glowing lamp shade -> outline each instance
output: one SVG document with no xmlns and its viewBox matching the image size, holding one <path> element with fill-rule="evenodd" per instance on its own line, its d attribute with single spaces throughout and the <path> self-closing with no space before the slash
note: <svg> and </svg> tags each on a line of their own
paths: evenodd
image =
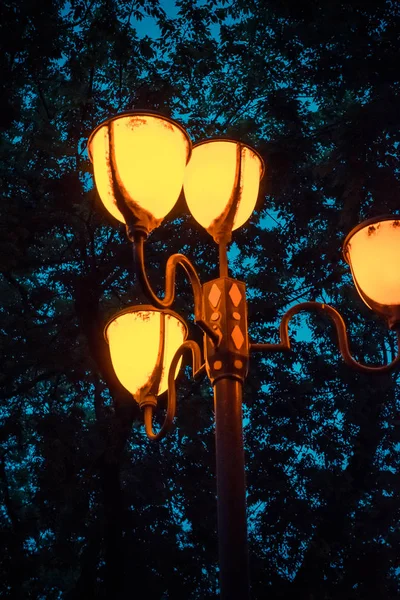
<svg viewBox="0 0 400 600">
<path fill-rule="evenodd" d="M 362 223 L 352 230 L 345 240 L 343 251 L 345 259 L 350 265 L 355 285 L 363 301 L 376 312 L 387 319 L 390 328 L 397 328 L 400 324 L 400 218 L 391 216 L 371 219 Z"/>
<path fill-rule="evenodd" d="M 218 242 L 225 237 L 230 238 L 230 233 L 245 223 L 253 212 L 258 196 L 260 181 L 264 173 L 264 164 L 262 158 L 253 149 L 246 145 L 235 141 L 222 139 L 212 139 L 194 145 L 191 158 L 186 169 L 184 183 L 184 192 L 187 204 L 193 216 L 214 238 Z"/>
<path fill-rule="evenodd" d="M 126 222 L 132 213 L 136 219 L 148 232 L 160 224 L 176 203 L 182 188 L 185 168 L 191 152 L 191 141 L 185 130 L 173 120 L 163 116 L 136 111 L 131 113 L 123 113 L 104 122 L 96 128 L 89 138 L 88 147 L 89 157 L 93 163 L 95 183 L 100 197 L 105 207 L 114 217 L 122 222 Z"/>
<path fill-rule="evenodd" d="M 149 394 L 156 396 L 162 393 L 167 389 L 169 368 L 174 355 L 187 336 L 187 327 L 183 320 L 172 311 L 160 310 L 150 306 L 135 306 L 127 309 L 117 314 L 107 325 L 105 329 L 105 337 L 109 344 L 111 358 L 114 370 L 120 382 L 137 400 L 143 395 Z M 175 375 L 177 376 L 181 363 L 179 363 Z"/>
</svg>

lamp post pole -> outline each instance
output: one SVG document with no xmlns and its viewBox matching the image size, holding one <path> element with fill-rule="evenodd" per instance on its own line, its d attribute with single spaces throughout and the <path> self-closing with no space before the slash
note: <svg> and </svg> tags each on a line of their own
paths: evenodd
<svg viewBox="0 0 400 600">
<path fill-rule="evenodd" d="M 243 384 L 248 371 L 249 349 L 246 292 L 245 284 L 228 276 L 226 244 L 220 244 L 219 250 L 221 278 L 203 284 L 203 316 L 206 323 L 219 334 L 220 340 L 217 345 L 205 335 L 205 354 L 207 374 L 213 385 L 215 413 L 218 526 L 219 555 L 221 598 L 225 600 L 248 600 L 250 596 L 247 530 L 245 470 L 242 422 L 242 394 Z"/>
<path fill-rule="evenodd" d="M 242 425 L 242 383 L 229 377 L 218 380 L 214 387 L 216 443 L 217 495 L 220 581 L 221 595 L 222 600 L 231 600 L 235 599 L 246 600 L 250 599 L 247 530 L 245 470 Z"/>
</svg>

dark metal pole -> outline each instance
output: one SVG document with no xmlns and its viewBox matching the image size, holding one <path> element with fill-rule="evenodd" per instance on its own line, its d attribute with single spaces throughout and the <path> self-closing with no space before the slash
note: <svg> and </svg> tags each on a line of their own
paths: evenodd
<svg viewBox="0 0 400 600">
<path fill-rule="evenodd" d="M 216 428 L 216 455 L 219 553 L 221 600 L 250 600 L 247 536 L 246 495 L 242 422 L 242 383 L 236 379 L 225 377 L 216 381 L 214 387 L 214 393 Z"/>
<path fill-rule="evenodd" d="M 229 277 L 228 268 L 227 245 L 227 243 L 225 242 L 220 242 L 219 245 L 219 261 L 220 277 Z"/>
</svg>

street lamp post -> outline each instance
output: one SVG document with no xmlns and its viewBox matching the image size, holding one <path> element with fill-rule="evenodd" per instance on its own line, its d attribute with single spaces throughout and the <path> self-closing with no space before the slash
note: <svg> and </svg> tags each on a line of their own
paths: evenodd
<svg viewBox="0 0 400 600">
<path fill-rule="evenodd" d="M 150 439 L 160 440 L 172 427 L 176 406 L 175 381 L 184 353 L 190 353 L 194 378 L 206 372 L 213 386 L 215 411 L 220 592 L 222 600 L 248 600 L 250 596 L 247 541 L 246 495 L 242 423 L 242 392 L 251 351 L 281 352 L 290 350 L 288 324 L 293 315 L 304 310 L 322 312 L 331 318 L 337 331 L 339 349 L 345 362 L 363 373 L 386 373 L 400 364 L 400 351 L 390 364 L 373 368 L 359 363 L 351 356 L 345 324 L 341 316 L 333 307 L 315 302 L 304 302 L 289 309 L 283 317 L 280 326 L 280 343 L 251 343 L 248 336 L 246 290 L 245 284 L 230 277 L 228 271 L 227 248 L 233 231 L 249 218 L 255 206 L 264 169 L 263 160 L 257 152 L 246 144 L 225 138 L 207 140 L 193 145 L 185 129 L 173 119 L 147 111 L 133 111 L 118 115 L 100 124 L 89 137 L 88 149 L 100 198 L 111 214 L 126 225 L 128 239 L 134 244 L 137 276 L 144 292 L 151 304 L 127 307 L 111 319 L 105 330 L 114 369 L 119 379 L 143 410 L 146 433 Z M 389 328 L 396 331 L 400 348 L 400 273 L 397 265 L 400 252 L 400 220 L 389 216 L 366 221 L 354 229 L 346 238 L 343 249 L 345 260 L 349 263 L 357 289 L 366 304 L 385 319 Z M 186 255 L 174 254 L 167 260 L 164 298 L 160 299 L 154 292 L 146 275 L 144 245 L 149 233 L 162 222 L 177 201 L 182 188 L 191 214 L 212 236 L 219 247 L 219 278 L 201 284 L 195 268 Z M 175 299 L 175 277 L 178 264 L 185 272 L 193 289 L 195 323 L 204 331 L 203 352 L 195 341 L 187 339 L 187 326 L 181 317 L 170 309 Z M 167 415 L 160 430 L 155 433 L 152 423 L 158 395 L 168 390 Z"/>
</svg>

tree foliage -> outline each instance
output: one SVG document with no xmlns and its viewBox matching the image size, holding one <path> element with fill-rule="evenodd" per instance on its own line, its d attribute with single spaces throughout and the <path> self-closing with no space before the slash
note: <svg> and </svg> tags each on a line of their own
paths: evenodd
<svg viewBox="0 0 400 600">
<path fill-rule="evenodd" d="M 395 353 L 394 340 L 357 297 L 341 254 L 342 239 L 357 222 L 372 215 L 397 213 L 399 197 L 399 4 L 391 0 L 338 2 L 327 1 L 177 0 L 48 0 L 37 3 L 4 1 L 0 10 L 1 60 L 0 115 L 1 236 L 0 243 L 2 359 L 0 421 L 0 595 L 4 598 L 118 599 L 145 596 L 153 600 L 216 598 L 218 581 L 212 391 L 206 382 L 179 381 L 179 412 L 173 434 L 159 445 L 146 441 L 139 411 L 113 373 L 102 328 L 110 315 L 125 306 L 142 300 L 133 278 L 131 249 L 122 228 L 104 211 L 93 186 L 85 141 L 102 119 L 127 109 L 154 109 L 182 121 L 194 141 L 211 136 L 237 137 L 253 144 L 265 158 L 267 170 L 256 212 L 248 224 L 235 234 L 230 257 L 231 273 L 248 284 L 250 330 L 253 341 L 276 341 L 279 318 L 293 302 L 312 299 L 330 303 L 340 309 L 348 325 L 355 357 L 370 364 L 388 362 Z M 400 590 L 399 534 L 400 503 L 397 375 L 370 377 L 353 373 L 340 361 L 332 325 L 319 317 L 296 317 L 290 330 L 295 340 L 291 355 L 252 355 L 244 406 L 252 598 L 350 599 L 396 598 Z M 193 222 L 181 197 L 175 210 L 149 240 L 147 254 L 149 278 L 161 293 L 166 255 L 181 250 L 196 262 L 202 282 L 216 276 L 217 247 Z M 187 284 L 181 279 L 176 307 L 191 323 L 192 302 Z"/>
</svg>

